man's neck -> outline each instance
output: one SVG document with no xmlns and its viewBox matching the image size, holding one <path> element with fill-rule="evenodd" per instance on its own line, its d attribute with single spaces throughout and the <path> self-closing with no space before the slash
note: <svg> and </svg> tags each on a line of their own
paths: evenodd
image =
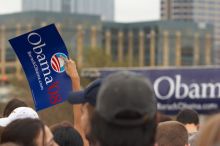
<svg viewBox="0 0 220 146">
<path fill-rule="evenodd" d="M 185 124 L 185 126 L 189 134 L 192 133 L 198 132 L 198 129 L 196 125 L 194 124 Z"/>
</svg>

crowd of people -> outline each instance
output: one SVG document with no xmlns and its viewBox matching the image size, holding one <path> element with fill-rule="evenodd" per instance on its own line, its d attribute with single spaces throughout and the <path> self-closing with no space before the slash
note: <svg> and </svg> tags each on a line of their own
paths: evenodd
<svg viewBox="0 0 220 146">
<path fill-rule="evenodd" d="M 0 145 L 3 146 L 87 146 L 220 146 L 220 115 L 213 116 L 204 126 L 200 126 L 199 117 L 197 112 L 191 109 L 182 109 L 175 118 L 171 118 L 162 114 L 157 111 L 157 103 L 153 88 L 149 79 L 139 74 L 127 71 L 121 71 L 112 74 L 103 79 L 97 79 L 90 83 L 84 90 L 80 90 L 80 81 L 74 61 L 70 60 L 65 60 L 65 68 L 72 81 L 74 93 L 73 91 L 68 98 L 68 102 L 81 108 L 74 111 L 77 118 L 74 124 L 64 121 L 51 126 L 45 125 L 38 115 L 37 112 L 20 99 L 13 99 L 6 105 L 4 110 L 0 119 Z"/>
</svg>

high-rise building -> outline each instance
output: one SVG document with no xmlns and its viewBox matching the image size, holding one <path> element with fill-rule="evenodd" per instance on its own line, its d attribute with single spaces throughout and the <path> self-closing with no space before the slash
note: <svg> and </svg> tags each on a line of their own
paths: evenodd
<svg viewBox="0 0 220 146">
<path fill-rule="evenodd" d="M 206 24 L 205 23 L 213 24 L 214 28 L 214 37 L 213 35 L 214 43 L 214 57 L 215 57 L 214 61 L 216 64 L 220 64 L 220 1 L 216 0 L 161 0 L 161 19 L 164 20 L 170 20 L 189 21 L 193 21 L 201 24 L 201 26 Z"/>
<path fill-rule="evenodd" d="M 114 21 L 114 0 L 22 0 L 22 10 L 25 11 L 44 11 L 61 12 L 65 12 L 74 13 L 83 14 L 100 15 L 102 20 Z"/>
</svg>

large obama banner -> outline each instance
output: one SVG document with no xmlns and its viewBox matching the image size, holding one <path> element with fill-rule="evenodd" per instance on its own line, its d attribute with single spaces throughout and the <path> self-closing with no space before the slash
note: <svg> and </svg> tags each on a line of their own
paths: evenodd
<svg viewBox="0 0 220 146">
<path fill-rule="evenodd" d="M 178 111 L 184 108 L 194 109 L 201 114 L 208 114 L 218 112 L 220 111 L 220 67 L 212 67 L 202 66 L 200 67 L 190 67 L 170 68 L 160 68 L 162 67 L 154 68 L 132 69 L 129 70 L 142 74 L 150 79 L 153 85 L 153 86 L 157 100 L 157 104 L 158 110 L 162 112 L 167 114 L 174 115 L 178 113 Z M 115 69 L 109 70 L 102 69 L 98 72 L 101 77 L 105 77 L 111 73 L 119 70 Z"/>
<path fill-rule="evenodd" d="M 57 104 L 62 102 L 66 100 L 68 94 L 71 90 L 71 81 L 65 72 L 64 63 L 64 58 L 68 58 L 68 53 L 65 45 L 63 41 L 54 24 L 49 25 L 36 30 L 26 33 L 22 35 L 9 40 L 10 43 L 17 55 L 22 65 L 24 71 L 28 80 L 29 84 L 31 90 L 35 105 L 37 111 Z"/>
<path fill-rule="evenodd" d="M 192 67 L 186 68 L 178 68 L 162 69 L 159 71 L 153 69 L 149 75 L 153 83 L 155 94 L 157 98 L 158 102 L 157 106 L 159 111 L 163 111 L 169 114 L 176 114 L 180 110 L 184 108 L 194 109 L 201 114 L 208 114 L 218 112 L 220 108 L 220 69 L 213 67 Z"/>
</svg>

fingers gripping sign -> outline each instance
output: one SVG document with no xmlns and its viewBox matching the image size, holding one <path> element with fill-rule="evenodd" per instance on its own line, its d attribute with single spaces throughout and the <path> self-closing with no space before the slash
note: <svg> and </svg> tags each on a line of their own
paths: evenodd
<svg viewBox="0 0 220 146">
<path fill-rule="evenodd" d="M 65 63 L 65 70 L 68 76 L 71 78 L 72 82 L 72 87 L 74 91 L 80 90 L 80 80 L 76 66 L 75 60 L 74 62 L 72 59 L 63 58 L 63 59 Z"/>
<path fill-rule="evenodd" d="M 76 67 L 75 61 L 74 61 L 70 59 L 69 60 L 65 58 L 64 60 L 65 64 L 65 69 L 68 76 L 70 76 L 70 78 L 78 78 L 79 75 L 78 74 Z"/>
</svg>

